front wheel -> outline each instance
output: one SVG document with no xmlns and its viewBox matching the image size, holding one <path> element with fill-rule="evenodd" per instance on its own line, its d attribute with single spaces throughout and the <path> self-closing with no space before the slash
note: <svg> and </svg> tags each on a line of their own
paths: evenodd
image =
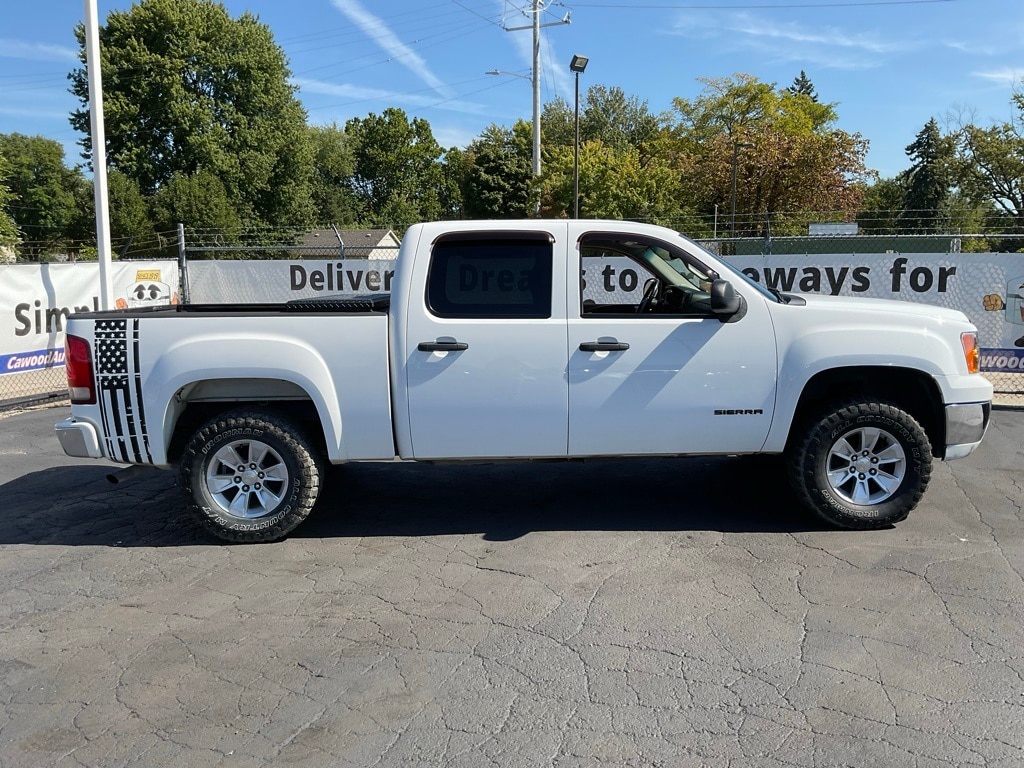
<svg viewBox="0 0 1024 768">
<path fill-rule="evenodd" d="M 316 451 L 301 431 L 273 413 L 256 410 L 237 410 L 213 418 L 193 435 L 184 451 L 180 466 L 182 486 L 188 507 L 201 526 L 223 540 L 242 543 L 270 542 L 284 537 L 308 517 L 318 497 L 323 475 Z"/>
<path fill-rule="evenodd" d="M 820 517 L 836 526 L 852 529 L 873 529 L 886 527 L 905 519 L 921 498 L 929 482 L 932 465 L 931 445 L 922 427 L 912 416 L 891 403 L 879 402 L 854 402 L 830 409 L 808 425 L 790 462 L 790 478 L 795 489 L 805 504 Z"/>
</svg>

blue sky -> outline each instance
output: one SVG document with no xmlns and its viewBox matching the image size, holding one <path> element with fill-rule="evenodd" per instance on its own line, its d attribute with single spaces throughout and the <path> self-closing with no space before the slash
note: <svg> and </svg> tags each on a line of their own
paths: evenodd
<svg viewBox="0 0 1024 768">
<path fill-rule="evenodd" d="M 653 113 L 669 110 L 673 96 L 695 97 L 701 89 L 698 77 L 721 77 L 742 71 L 784 86 L 805 69 L 823 101 L 838 102 L 839 127 L 870 139 L 869 166 L 888 177 L 907 167 L 904 148 L 929 118 L 963 113 L 984 124 L 1011 118 L 1010 94 L 1024 75 L 1024 0 L 878 0 L 858 3 L 851 0 L 664 0 L 572 2 L 549 3 L 542 21 L 554 24 L 570 13 L 572 23 L 544 28 L 542 51 L 542 102 L 560 95 L 571 102 L 574 88 L 567 63 L 575 52 L 591 57 L 580 88 L 595 84 L 618 87 L 647 101 Z M 491 122 L 508 125 L 532 111 L 528 79 L 484 74 L 493 68 L 529 77 L 531 32 L 502 29 L 530 24 L 524 0 L 226 0 L 225 5 L 234 16 L 248 9 L 268 25 L 287 55 L 311 123 L 331 123 L 397 106 L 428 120 L 441 144 L 464 146 Z M 81 0 L 7 1 L 0 30 L 0 133 L 18 132 L 57 139 L 66 145 L 69 164 L 81 161 L 66 114 L 77 105 L 68 93 L 66 75 L 76 65 L 73 26 L 85 16 Z M 99 0 L 100 17 L 131 6 L 126 0 Z"/>
</svg>

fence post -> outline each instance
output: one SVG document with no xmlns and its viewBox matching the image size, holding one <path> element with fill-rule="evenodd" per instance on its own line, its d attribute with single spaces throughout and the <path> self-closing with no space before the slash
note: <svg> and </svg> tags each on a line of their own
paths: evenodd
<svg viewBox="0 0 1024 768">
<path fill-rule="evenodd" d="M 189 304 L 188 289 L 186 252 L 184 226 L 182 222 L 177 225 L 178 249 L 179 287 L 181 295 L 180 297 L 183 304 Z"/>
</svg>

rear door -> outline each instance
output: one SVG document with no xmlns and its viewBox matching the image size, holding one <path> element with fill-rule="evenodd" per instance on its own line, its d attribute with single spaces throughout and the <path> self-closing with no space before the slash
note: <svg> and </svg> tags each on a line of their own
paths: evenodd
<svg viewBox="0 0 1024 768">
<path fill-rule="evenodd" d="M 565 457 L 568 428 L 567 337 L 565 314 L 565 226 L 556 224 L 549 230 L 526 232 L 476 231 L 438 237 L 430 246 L 429 263 L 418 267 L 413 283 L 427 286 L 422 298 L 411 296 L 406 333 L 406 366 L 410 433 L 414 458 Z"/>
</svg>

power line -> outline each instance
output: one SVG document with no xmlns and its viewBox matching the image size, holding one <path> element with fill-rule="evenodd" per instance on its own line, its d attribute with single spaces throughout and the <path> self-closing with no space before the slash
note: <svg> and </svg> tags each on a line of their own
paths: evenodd
<svg viewBox="0 0 1024 768">
<path fill-rule="evenodd" d="M 569 4 L 573 7 L 604 8 L 613 9 L 662 9 L 685 10 L 749 10 L 774 9 L 831 8 L 886 6 L 931 4 L 957 2 L 961 0 L 875 0 L 871 1 L 827 3 L 820 2 L 754 5 L 750 4 L 626 4 L 604 3 L 585 3 L 573 2 Z"/>
</svg>

